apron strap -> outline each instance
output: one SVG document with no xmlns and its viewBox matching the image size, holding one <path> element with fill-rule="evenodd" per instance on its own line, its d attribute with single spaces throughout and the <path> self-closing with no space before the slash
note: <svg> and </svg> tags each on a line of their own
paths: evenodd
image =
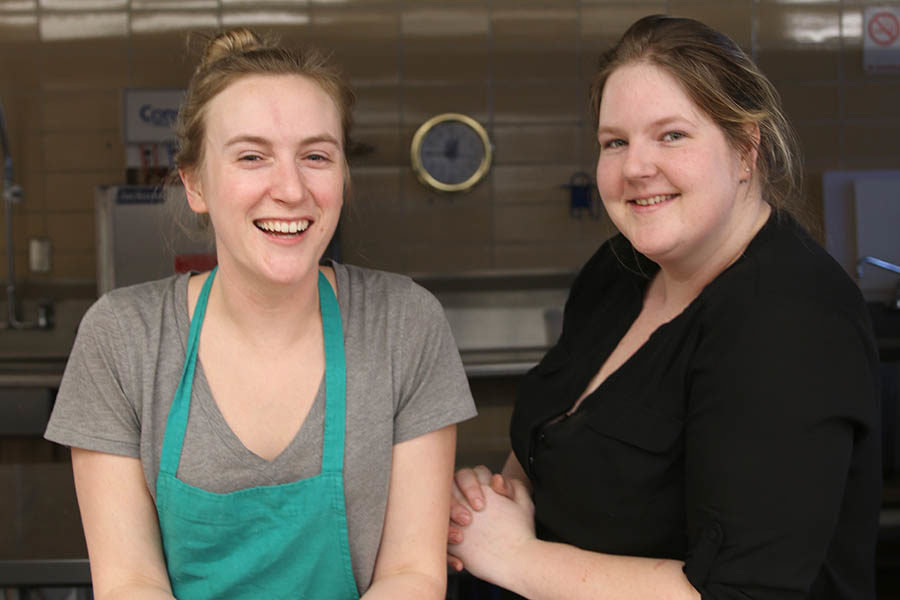
<svg viewBox="0 0 900 600">
<path fill-rule="evenodd" d="M 342 322 L 339 306 L 334 291 L 324 274 L 320 270 L 318 280 L 319 299 L 323 330 L 325 361 L 325 382 L 326 400 L 322 463 L 321 472 L 342 472 L 344 458 L 346 399 L 346 382 L 345 353 Z"/>
<path fill-rule="evenodd" d="M 318 280 L 319 301 L 322 319 L 325 361 L 325 386 L 326 398 L 322 464 L 321 472 L 342 472 L 344 459 L 346 400 L 345 354 L 342 323 L 339 306 L 333 290 L 327 279 L 320 270 Z M 186 352 L 186 362 L 169 413 L 161 452 L 160 471 L 175 476 L 177 472 L 187 425 L 200 335 L 211 286 L 216 273 L 217 266 L 211 272 L 204 283 L 196 304 L 189 331 Z"/>
<path fill-rule="evenodd" d="M 191 392 L 193 382 L 200 335 L 207 305 L 210 289 L 218 268 L 214 267 L 204 283 L 197 301 L 191 322 L 188 336 L 186 352 L 186 362 L 170 410 L 167 421 L 161 453 L 160 471 L 175 476 L 179 464 L 185 431 L 187 426 Z"/>
</svg>

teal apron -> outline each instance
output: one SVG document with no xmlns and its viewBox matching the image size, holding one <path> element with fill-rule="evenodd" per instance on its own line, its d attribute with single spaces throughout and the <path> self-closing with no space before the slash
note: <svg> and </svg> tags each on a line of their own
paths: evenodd
<svg viewBox="0 0 900 600">
<path fill-rule="evenodd" d="M 162 448 L 160 470 L 157 482 L 156 503 L 169 577 L 175 596 L 180 600 L 205 599 L 359 599 L 349 552 L 342 469 L 345 433 L 345 361 L 340 311 L 333 291 L 325 276 L 319 273 L 318 286 L 324 338 L 326 403 L 321 472 L 316 476 L 285 484 L 247 488 L 220 495 L 187 484 L 176 478 L 187 424 L 199 339 L 211 285 L 216 273 L 213 269 L 202 288 L 190 326 L 185 364 L 167 421 Z"/>
</svg>

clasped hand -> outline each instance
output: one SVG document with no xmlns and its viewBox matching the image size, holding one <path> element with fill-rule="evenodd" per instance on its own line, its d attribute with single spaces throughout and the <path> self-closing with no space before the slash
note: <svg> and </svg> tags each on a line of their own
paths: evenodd
<svg viewBox="0 0 900 600">
<path fill-rule="evenodd" d="M 452 492 L 448 541 L 448 564 L 457 571 L 465 568 L 476 577 L 502 586 L 511 566 L 511 561 L 524 555 L 525 547 L 535 539 L 534 506 L 527 487 L 518 479 L 507 479 L 499 474 L 492 474 L 484 465 L 473 468 L 461 469 L 456 473 Z"/>
</svg>

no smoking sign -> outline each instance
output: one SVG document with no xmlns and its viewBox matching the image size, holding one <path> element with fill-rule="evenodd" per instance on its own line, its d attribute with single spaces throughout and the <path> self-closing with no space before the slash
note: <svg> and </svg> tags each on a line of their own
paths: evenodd
<svg viewBox="0 0 900 600">
<path fill-rule="evenodd" d="M 865 10 L 865 15 L 863 32 L 864 36 L 864 67 L 867 72 L 876 73 L 900 73 L 900 8 L 892 7 L 870 7 Z"/>
</svg>

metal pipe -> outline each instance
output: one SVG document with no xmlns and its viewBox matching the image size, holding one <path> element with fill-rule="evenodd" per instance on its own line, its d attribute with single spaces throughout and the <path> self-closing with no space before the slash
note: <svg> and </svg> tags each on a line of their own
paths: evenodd
<svg viewBox="0 0 900 600">
<path fill-rule="evenodd" d="M 34 324 L 19 321 L 16 297 L 15 268 L 15 262 L 12 221 L 13 215 L 13 204 L 21 202 L 23 198 L 23 191 L 21 186 L 14 183 L 14 173 L 12 156 L 8 140 L 2 103 L 0 103 L 0 142 L 4 156 L 3 194 L 5 209 L 7 249 L 8 266 L 7 293 L 7 303 L 8 313 L 6 327 L 20 329 L 34 326 Z"/>
</svg>

